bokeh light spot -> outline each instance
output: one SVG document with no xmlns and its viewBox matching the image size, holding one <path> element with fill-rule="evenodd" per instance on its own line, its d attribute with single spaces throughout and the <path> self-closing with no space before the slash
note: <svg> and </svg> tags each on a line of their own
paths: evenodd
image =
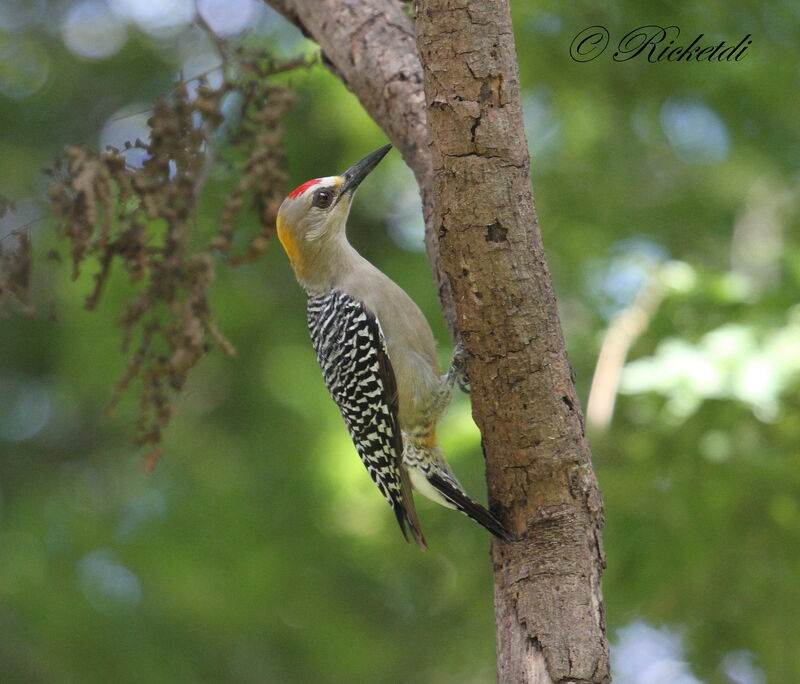
<svg viewBox="0 0 800 684">
<path fill-rule="evenodd" d="M 668 99 L 661 108 L 661 122 L 664 132 L 677 157 L 688 164 L 713 164 L 723 161 L 729 155 L 730 145 L 728 130 L 724 120 L 712 109 L 699 101 Z"/>
<path fill-rule="evenodd" d="M 0 94 L 16 99 L 24 98 L 35 93 L 46 83 L 50 70 L 50 59 L 45 49 L 33 40 L 17 36 L 8 36 L 0 35 Z"/>
<path fill-rule="evenodd" d="M 86 554 L 78 565 L 78 581 L 84 595 L 93 608 L 101 612 L 108 612 L 116 610 L 132 608 L 139 604 L 141 597 L 141 585 L 136 575 L 128 568 L 116 561 L 106 549 L 96 549 Z"/>
<path fill-rule="evenodd" d="M 228 36 L 240 33 L 252 26 L 256 12 L 256 3 L 252 0 L 198 0 L 197 5 L 198 11 L 214 33 L 220 36 Z"/>
<path fill-rule="evenodd" d="M 62 37 L 66 46 L 75 54 L 92 59 L 102 59 L 116 54 L 124 45 L 127 39 L 127 31 L 122 21 L 110 11 L 105 4 L 94 0 L 89 0 L 77 4 L 70 8 L 61 27 Z"/>
<path fill-rule="evenodd" d="M 0 5 L 0 29 L 9 32 L 14 32 L 40 22 L 45 17 L 45 0 L 4 0 Z"/>
<path fill-rule="evenodd" d="M 141 29 L 149 34 L 162 37 L 175 34 L 192 22 L 195 16 L 195 9 L 193 0 L 110 0 L 110 5 L 114 13 L 119 17 L 135 23 Z"/>
<path fill-rule="evenodd" d="M 138 148 L 124 149 L 125 141 L 132 143 L 138 138 L 145 142 L 149 139 L 149 129 L 147 122 L 152 115 L 152 110 L 142 103 L 134 103 L 118 110 L 106 121 L 100 133 L 99 148 L 104 151 L 108 145 L 120 150 L 125 157 L 128 165 L 134 168 L 140 168 L 147 157 L 147 153 L 144 149 Z"/>
<path fill-rule="evenodd" d="M 41 381 L 23 376 L 6 375 L 0 377 L 0 435 L 0 439 L 11 442 L 20 442 L 31 438 L 41 431 L 48 421 L 51 411 L 51 403 L 47 388 Z"/>
</svg>

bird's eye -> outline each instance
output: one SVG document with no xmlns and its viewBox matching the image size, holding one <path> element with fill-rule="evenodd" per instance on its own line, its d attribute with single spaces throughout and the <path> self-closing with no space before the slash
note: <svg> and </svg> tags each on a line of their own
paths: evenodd
<svg viewBox="0 0 800 684">
<path fill-rule="evenodd" d="M 324 189 L 320 189 L 315 192 L 313 196 L 312 204 L 314 207 L 327 208 L 330 206 L 333 199 L 333 194 L 330 190 Z"/>
</svg>

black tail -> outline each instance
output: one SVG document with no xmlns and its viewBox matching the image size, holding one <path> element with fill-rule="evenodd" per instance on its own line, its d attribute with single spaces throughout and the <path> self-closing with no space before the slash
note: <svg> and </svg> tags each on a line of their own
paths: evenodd
<svg viewBox="0 0 800 684">
<path fill-rule="evenodd" d="M 505 541 L 514 541 L 496 517 L 480 504 L 467 496 L 462 490 L 449 480 L 434 472 L 428 476 L 428 480 L 433 487 L 442 494 L 446 500 L 454 505 L 457 509 L 477 522 L 495 536 Z"/>
<path fill-rule="evenodd" d="M 408 473 L 405 467 L 399 466 L 399 473 L 401 488 L 401 494 L 393 501 L 392 506 L 404 537 L 407 542 L 409 541 L 407 531 L 407 526 L 415 542 L 420 549 L 424 550 L 428 549 L 418 518 L 413 498 L 412 488 Z"/>
<path fill-rule="evenodd" d="M 416 511 L 414 510 L 412 515 L 403 505 L 397 505 L 393 508 L 402 533 L 406 541 L 410 541 L 408 535 L 409 529 L 414 541 L 421 550 L 428 550 L 427 544 L 416 516 Z"/>
</svg>

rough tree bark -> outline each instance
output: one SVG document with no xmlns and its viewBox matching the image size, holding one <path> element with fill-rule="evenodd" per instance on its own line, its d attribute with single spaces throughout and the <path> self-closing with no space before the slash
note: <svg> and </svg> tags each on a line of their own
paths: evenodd
<svg viewBox="0 0 800 684">
<path fill-rule="evenodd" d="M 601 538 L 602 510 L 533 205 L 508 0 L 419 0 L 415 30 L 392 0 L 269 0 L 274 6 L 320 44 L 334 71 L 355 94 L 401 152 L 419 180 L 425 215 L 428 253 L 439 283 L 444 311 L 469 351 L 473 414 L 482 435 L 490 499 L 494 509 L 520 541 L 512 543 L 493 542 L 499 681 L 505 684 L 572 682 L 602 683 L 610 680 L 600 583 L 604 560 Z"/>
<path fill-rule="evenodd" d="M 468 365 L 473 387 L 473 414 L 483 437 L 490 499 L 502 508 L 505 522 L 522 541 L 493 545 L 499 679 L 504 682 L 596 682 L 609 680 L 600 581 L 604 561 L 600 533 L 602 510 L 546 263 L 531 193 L 529 159 L 523 127 L 515 49 L 508 0 L 419 0 L 416 25 L 423 71 L 433 155 L 433 222 L 439 236 L 439 265 L 453 290 L 457 326 L 473 359 Z"/>
</svg>

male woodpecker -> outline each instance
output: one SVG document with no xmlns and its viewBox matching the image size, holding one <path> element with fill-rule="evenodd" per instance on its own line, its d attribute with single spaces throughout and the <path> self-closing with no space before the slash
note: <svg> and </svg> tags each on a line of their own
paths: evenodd
<svg viewBox="0 0 800 684">
<path fill-rule="evenodd" d="M 388 144 L 359 161 L 341 175 L 314 179 L 303 183 L 288 195 L 277 212 L 277 232 L 298 280 L 308 293 L 307 317 L 311 338 L 326 385 L 344 418 L 357 451 L 376 485 L 393 509 L 405 539 L 407 525 L 418 546 L 427 548 L 413 502 L 411 487 L 443 506 L 462 511 L 499 538 L 509 539 L 502 525 L 490 512 L 467 495 L 438 448 L 435 433 L 436 423 L 450 402 L 454 381 L 464 378 L 463 358 L 456 353 L 450 371 L 441 377 L 432 332 L 421 310 L 400 287 L 355 251 L 346 238 L 345 227 L 355 189 L 392 147 Z"/>
</svg>

